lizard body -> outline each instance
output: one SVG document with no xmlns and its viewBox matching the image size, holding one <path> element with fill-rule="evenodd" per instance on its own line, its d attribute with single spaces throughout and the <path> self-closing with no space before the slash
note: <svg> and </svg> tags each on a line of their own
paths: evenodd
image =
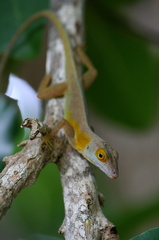
<svg viewBox="0 0 159 240">
<path fill-rule="evenodd" d="M 83 80 L 78 76 L 73 54 L 67 34 L 65 30 L 57 16 L 52 12 L 47 10 L 36 13 L 23 23 L 20 28 L 15 35 L 13 41 L 12 39 L 5 57 L 6 59 L 12 47 L 15 40 L 28 25 L 32 22 L 39 18 L 44 17 L 51 21 L 51 22 L 56 28 L 59 34 L 63 44 L 65 56 L 65 66 L 66 82 L 53 85 L 49 86 L 50 81 L 49 76 L 42 81 L 38 93 L 38 97 L 42 99 L 47 99 L 56 97 L 60 96 L 64 94 L 65 100 L 64 115 L 64 119 L 65 119 L 61 125 L 59 124 L 58 130 L 62 127 L 64 127 L 67 138 L 70 144 L 89 161 L 98 167 L 109 177 L 113 179 L 118 178 L 118 165 L 117 161 L 118 157 L 118 153 L 108 144 L 102 139 L 95 134 L 90 128 L 87 121 L 84 100 L 83 96 L 82 85 L 86 88 L 91 84 L 94 79 L 96 75 L 96 71 L 93 66 L 89 59 L 85 55 L 82 51 L 79 51 L 79 55 L 82 61 L 88 68 L 88 72 L 84 75 Z M 3 65 L 6 60 L 5 58 L 2 65 Z"/>
</svg>

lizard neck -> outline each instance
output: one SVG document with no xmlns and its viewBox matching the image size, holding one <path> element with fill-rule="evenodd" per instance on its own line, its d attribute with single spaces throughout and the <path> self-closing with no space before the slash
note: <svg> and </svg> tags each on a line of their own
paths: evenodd
<svg viewBox="0 0 159 240">
<path fill-rule="evenodd" d="M 72 114 L 68 114 L 67 119 L 67 120 L 73 128 L 74 130 L 74 142 L 73 147 L 77 150 L 81 152 L 85 149 L 88 144 L 90 143 L 91 139 L 89 132 L 89 131 L 86 130 L 84 126 L 83 128 L 80 123 L 79 125 L 79 122 L 75 121 L 71 115 Z"/>
</svg>

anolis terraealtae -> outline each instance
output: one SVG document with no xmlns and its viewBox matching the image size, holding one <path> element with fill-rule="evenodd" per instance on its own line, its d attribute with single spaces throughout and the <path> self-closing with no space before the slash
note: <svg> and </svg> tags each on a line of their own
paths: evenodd
<svg viewBox="0 0 159 240">
<path fill-rule="evenodd" d="M 118 153 L 108 144 L 102 139 L 95 134 L 91 129 L 88 124 L 86 115 L 82 87 L 86 88 L 91 84 L 94 79 L 96 75 L 96 71 L 88 58 L 81 49 L 77 49 L 78 55 L 83 63 L 88 67 L 88 71 L 84 74 L 83 78 L 78 76 L 73 54 L 67 34 L 65 30 L 57 16 L 51 11 L 46 10 L 37 13 L 32 16 L 27 20 L 21 26 L 17 31 L 11 41 L 3 60 L 1 64 L 1 69 L 3 67 L 12 47 L 16 40 L 24 29 L 34 21 L 42 17 L 44 17 L 51 21 L 51 22 L 56 28 L 62 41 L 64 49 L 65 55 L 65 70 L 66 82 L 61 83 L 53 85 L 49 85 L 50 83 L 50 76 L 46 75 L 40 85 L 38 93 L 38 97 L 42 99 L 48 99 L 64 95 L 65 99 L 64 115 L 64 119 L 60 121 L 56 128 L 53 132 L 56 133 L 59 129 L 63 127 L 65 131 L 68 141 L 74 149 L 75 149 L 81 154 L 88 160 L 96 166 L 100 168 L 109 178 L 116 179 L 118 176 L 118 165 L 117 161 L 118 157 Z"/>
</svg>

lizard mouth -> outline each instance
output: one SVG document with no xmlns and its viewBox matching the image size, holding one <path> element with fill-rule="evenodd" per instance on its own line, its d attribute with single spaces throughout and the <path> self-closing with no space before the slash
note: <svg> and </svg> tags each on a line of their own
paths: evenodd
<svg viewBox="0 0 159 240">
<path fill-rule="evenodd" d="M 114 170 L 113 174 L 112 179 L 114 179 L 118 178 L 118 170 L 116 173 Z"/>
<path fill-rule="evenodd" d="M 117 177 L 118 176 L 113 176 L 112 178 L 114 181 Z"/>
</svg>

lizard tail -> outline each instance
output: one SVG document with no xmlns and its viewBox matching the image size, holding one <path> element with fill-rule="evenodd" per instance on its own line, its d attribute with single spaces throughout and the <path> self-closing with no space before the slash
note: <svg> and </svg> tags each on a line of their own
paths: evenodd
<svg viewBox="0 0 159 240">
<path fill-rule="evenodd" d="M 7 48 L 4 54 L 0 63 L 0 80 L 6 63 L 10 54 L 10 53 L 14 46 L 17 40 L 25 29 L 33 22 L 38 19 L 44 17 L 51 21 L 52 24 L 54 24 L 64 44 L 65 53 L 70 52 L 66 50 L 71 47 L 70 46 L 68 39 L 67 34 L 64 28 L 58 18 L 52 11 L 48 10 L 44 10 L 34 14 L 22 24 L 11 39 Z"/>
</svg>

